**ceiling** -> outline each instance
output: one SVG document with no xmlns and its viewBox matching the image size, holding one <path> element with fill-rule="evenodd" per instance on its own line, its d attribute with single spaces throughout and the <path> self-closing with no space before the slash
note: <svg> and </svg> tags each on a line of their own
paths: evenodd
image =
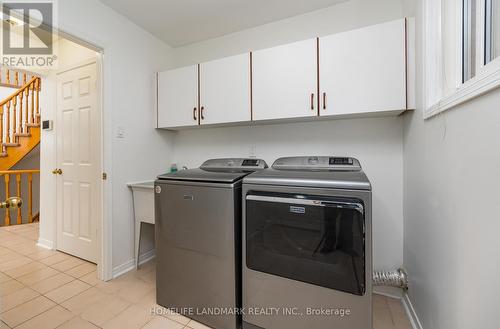
<svg viewBox="0 0 500 329">
<path fill-rule="evenodd" d="M 249 28 L 334 5 L 346 0 L 159 0 L 100 0 L 105 4 L 128 18 L 135 23 L 164 41 L 171 46 L 177 47 L 217 37 Z"/>
</svg>

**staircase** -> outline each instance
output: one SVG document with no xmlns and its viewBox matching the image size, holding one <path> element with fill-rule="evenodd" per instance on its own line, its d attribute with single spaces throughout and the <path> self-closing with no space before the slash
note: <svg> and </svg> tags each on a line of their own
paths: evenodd
<svg viewBox="0 0 500 329">
<path fill-rule="evenodd" d="M 14 89 L 11 95 L 0 102 L 0 171 L 5 171 L 10 169 L 21 160 L 35 147 L 40 143 L 40 111 L 39 100 L 41 84 L 41 78 L 27 71 L 17 70 L 2 67 L 0 70 L 0 86 Z"/>
</svg>

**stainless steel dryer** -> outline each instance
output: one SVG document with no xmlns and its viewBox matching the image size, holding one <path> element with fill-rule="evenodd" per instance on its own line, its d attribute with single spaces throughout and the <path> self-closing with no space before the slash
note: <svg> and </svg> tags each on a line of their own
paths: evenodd
<svg viewBox="0 0 500 329">
<path fill-rule="evenodd" d="M 243 285 L 243 329 L 372 329 L 372 293 L 371 186 L 357 159 L 345 157 L 312 157 L 283 158 L 277 159 L 271 168 L 251 174 L 243 179 L 243 264 L 242 269 Z"/>
<path fill-rule="evenodd" d="M 257 170 L 267 168 L 266 162 L 258 159 L 214 159 L 204 162 L 200 168 L 180 171 L 159 176 L 155 183 L 155 198 L 156 218 L 155 233 L 156 239 L 157 303 L 211 327 L 219 329 L 233 329 L 241 327 L 241 317 L 233 311 L 241 306 L 241 189 L 243 177 Z"/>
</svg>

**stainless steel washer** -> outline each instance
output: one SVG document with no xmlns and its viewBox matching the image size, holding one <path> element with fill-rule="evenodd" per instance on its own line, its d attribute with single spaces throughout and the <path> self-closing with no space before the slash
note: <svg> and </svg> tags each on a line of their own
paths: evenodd
<svg viewBox="0 0 500 329">
<path fill-rule="evenodd" d="M 214 159 L 206 161 L 199 169 L 184 170 L 159 176 L 155 183 L 155 211 L 156 223 L 155 228 L 157 264 L 157 303 L 211 327 L 219 329 L 233 329 L 241 327 L 241 317 L 229 311 L 241 306 L 241 180 L 250 173 L 268 167 L 262 159 Z"/>
<path fill-rule="evenodd" d="M 314 157 L 279 158 L 271 168 L 247 176 L 243 181 L 243 264 L 242 268 L 243 286 L 243 329 L 249 329 L 372 329 L 372 293 L 371 186 L 357 159 L 344 157 Z"/>
</svg>

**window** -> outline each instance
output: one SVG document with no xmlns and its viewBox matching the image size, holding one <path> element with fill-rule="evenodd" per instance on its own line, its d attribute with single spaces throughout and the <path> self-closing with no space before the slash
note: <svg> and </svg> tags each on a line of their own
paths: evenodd
<svg viewBox="0 0 500 329">
<path fill-rule="evenodd" d="M 462 65 L 462 83 L 472 78 L 476 75 L 476 67 L 477 55 L 476 57 L 477 43 L 477 4 L 477 0 L 463 0 L 463 15 L 462 20 L 463 24 L 462 29 L 463 36 L 462 41 L 462 47 L 463 51 L 462 56 L 463 60 Z"/>
<path fill-rule="evenodd" d="M 484 60 L 486 65 L 493 60 L 500 56 L 500 0 L 486 0 L 485 5 L 485 56 Z"/>
<path fill-rule="evenodd" d="M 424 35 L 425 95 L 426 110 L 424 112 L 426 118 L 455 106 L 500 86 L 500 0 L 424 0 Z"/>
</svg>

